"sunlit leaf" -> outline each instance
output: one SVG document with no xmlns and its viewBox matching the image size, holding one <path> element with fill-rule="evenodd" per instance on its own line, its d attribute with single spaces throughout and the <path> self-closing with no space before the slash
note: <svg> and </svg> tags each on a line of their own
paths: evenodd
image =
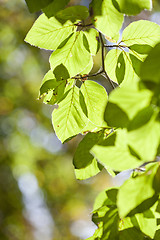
<svg viewBox="0 0 160 240">
<path fill-rule="evenodd" d="M 139 20 L 141 21 L 136 21 L 132 23 L 127 27 L 124 30 L 122 36 L 122 42 L 123 42 L 127 45 L 125 46 L 130 46 L 135 44 L 144 45 L 144 44 L 153 47 L 159 42 L 160 34 L 160 27 L 158 24 L 145 20 Z"/>
<path fill-rule="evenodd" d="M 116 42 L 119 38 L 119 31 L 122 26 L 123 20 L 123 14 L 119 13 L 117 9 L 114 6 L 112 2 L 112 0 L 102 0 L 96 1 L 98 0 L 93 0 L 91 4 L 91 8 L 93 13 L 93 23 L 98 30 L 108 37 L 115 40 Z"/>
<path fill-rule="evenodd" d="M 146 200 L 150 198 L 152 198 L 155 193 L 155 191 L 153 188 L 153 181 L 158 168 L 158 164 L 155 164 L 148 169 L 148 171 L 134 178 L 131 178 L 124 183 L 120 188 L 117 197 L 117 203 L 119 211 L 120 217 L 124 217 L 128 214 L 139 205 L 143 203 Z"/>
<path fill-rule="evenodd" d="M 30 30 L 27 35 L 25 39 L 25 41 L 31 44 L 32 45 L 37 46 L 41 48 L 53 50 L 57 49 L 58 46 L 68 37 L 74 32 L 75 32 L 77 27 L 73 25 L 73 23 L 69 20 L 64 23 L 64 24 L 59 21 L 54 17 L 52 17 L 49 19 L 44 15 L 46 14 L 42 14 L 35 22 Z"/>
<path fill-rule="evenodd" d="M 50 58 L 50 62 L 52 70 L 55 71 L 58 66 L 61 65 L 65 68 L 68 73 L 70 77 L 72 77 L 80 73 L 87 68 L 88 71 L 88 64 L 90 67 L 91 55 L 87 50 L 83 43 L 85 36 L 83 32 L 76 32 L 70 37 L 65 45 L 53 52 Z M 63 77 L 63 70 L 61 73 L 62 79 Z"/>
<path fill-rule="evenodd" d="M 75 86 L 66 92 L 63 98 L 58 105 L 58 108 L 53 111 L 52 117 L 52 121 L 56 134 L 61 141 L 63 142 L 68 139 L 80 133 L 86 124 L 87 120 L 87 118 L 83 112 L 79 102 L 79 89 Z"/>
<path fill-rule="evenodd" d="M 90 80 L 87 80 L 82 84 L 81 89 L 82 97 L 84 98 L 84 102 L 86 106 L 86 115 L 91 122 L 98 126 L 106 126 L 103 117 L 104 112 L 107 101 L 107 93 L 103 86 L 95 82 Z"/>
</svg>

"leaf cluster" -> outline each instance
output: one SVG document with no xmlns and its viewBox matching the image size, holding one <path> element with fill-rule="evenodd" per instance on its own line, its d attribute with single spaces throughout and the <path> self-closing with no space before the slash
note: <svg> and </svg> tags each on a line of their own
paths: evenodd
<svg viewBox="0 0 160 240">
<path fill-rule="evenodd" d="M 85 136 L 77 147 L 74 157 L 73 162 L 77 179 L 86 179 L 95 175 L 104 168 L 113 176 L 126 170 L 130 173 L 129 179 L 120 187 L 108 189 L 100 194 L 96 200 L 93 215 L 93 220 L 98 227 L 93 237 L 88 239 L 102 240 L 117 239 L 152 239 L 157 240 L 159 235 L 159 208 L 160 174 L 159 160 L 160 150 L 160 70 L 159 66 L 160 58 L 160 26 L 152 22 L 144 20 L 136 21 L 130 24 L 124 29 L 120 39 L 120 32 L 124 18 L 124 14 L 129 15 L 137 14 L 144 9 L 151 10 L 152 4 L 150 0 L 120 0 L 95 0 L 91 1 L 89 9 L 84 6 L 75 6 L 64 8 L 68 1 L 41 1 L 37 9 L 37 1 L 26 0 L 30 11 L 42 9 L 44 13 L 37 19 L 24 40 L 32 45 L 52 51 L 49 61 L 51 67 L 41 83 L 39 98 L 43 97 L 44 103 L 56 105 L 52 115 L 52 123 L 57 136 L 63 143 L 81 133 Z M 102 65 L 98 72 L 89 74 L 93 67 L 93 58 L 100 49 Z M 112 89 L 111 93 L 94 80 L 94 76 L 103 75 L 110 85 Z"/>
</svg>

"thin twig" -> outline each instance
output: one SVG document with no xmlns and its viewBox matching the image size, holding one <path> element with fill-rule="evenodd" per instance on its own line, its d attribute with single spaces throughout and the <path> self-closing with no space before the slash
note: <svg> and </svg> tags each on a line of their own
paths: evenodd
<svg viewBox="0 0 160 240">
<path fill-rule="evenodd" d="M 88 78 L 97 76 L 103 73 L 103 71 L 98 71 L 100 72 L 94 73 L 89 75 L 89 74 L 82 75 L 78 75 L 74 77 L 71 78 L 74 79 L 88 79 Z"/>
<path fill-rule="evenodd" d="M 104 62 L 105 54 L 104 50 L 105 52 L 105 48 L 102 35 L 99 31 L 99 35 L 101 43 L 101 50 L 102 64 L 102 70 L 106 78 L 109 82 L 113 89 L 115 89 L 115 87 L 112 81 L 109 77 L 105 69 L 105 63 Z"/>
</svg>

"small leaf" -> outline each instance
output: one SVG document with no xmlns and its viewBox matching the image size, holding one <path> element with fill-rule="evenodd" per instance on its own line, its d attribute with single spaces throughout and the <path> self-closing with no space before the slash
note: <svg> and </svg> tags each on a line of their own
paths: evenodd
<svg viewBox="0 0 160 240">
<path fill-rule="evenodd" d="M 151 10 L 152 6 L 152 1 L 150 0 L 144 0 L 146 1 L 142 0 L 113 0 L 114 5 L 119 11 L 128 15 L 135 15 L 139 13 L 143 10 L 145 9 L 150 10 Z"/>
<path fill-rule="evenodd" d="M 44 15 L 46 14 L 42 14 L 35 22 L 34 24 L 28 33 L 25 39 L 25 41 L 31 44 L 32 45 L 37 46 L 40 48 L 48 49 L 53 50 L 57 49 L 58 46 L 67 38 L 74 32 L 75 32 L 77 27 L 70 21 L 69 20 L 67 21 L 63 24 L 54 17 L 52 17 L 49 19 Z"/>
<path fill-rule="evenodd" d="M 108 37 L 117 41 L 119 38 L 119 30 L 121 29 L 123 21 L 123 14 L 119 13 L 117 9 L 113 6 L 112 0 L 93 0 L 90 6 L 91 9 L 93 13 L 93 23 L 98 30 Z"/>
</svg>

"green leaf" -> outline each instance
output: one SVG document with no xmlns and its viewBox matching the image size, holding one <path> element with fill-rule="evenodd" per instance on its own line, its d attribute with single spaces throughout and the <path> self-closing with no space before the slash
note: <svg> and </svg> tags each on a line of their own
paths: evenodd
<svg viewBox="0 0 160 240">
<path fill-rule="evenodd" d="M 129 26 L 124 29 L 122 36 L 122 41 L 120 42 L 123 42 L 127 45 L 125 46 L 130 46 L 135 44 L 144 45 L 144 44 L 153 47 L 159 42 L 160 36 L 160 26 L 157 24 L 149 21 L 143 20 L 139 20 L 141 21 L 136 21 L 130 24 L 129 25 Z"/>
<path fill-rule="evenodd" d="M 63 10 L 58 12 L 56 15 L 57 18 L 60 19 L 67 20 L 71 20 L 72 22 L 79 21 L 85 20 L 89 15 L 89 12 L 87 7 L 83 6 L 71 6 L 73 7 L 69 7 Z"/>
<path fill-rule="evenodd" d="M 90 51 L 92 55 L 96 55 L 98 50 L 99 45 L 98 38 L 98 33 L 95 29 L 91 28 L 89 30 L 88 28 L 85 32 L 84 30 L 84 33 L 88 41 Z"/>
<path fill-rule="evenodd" d="M 159 165 L 157 164 L 155 164 L 149 168 L 146 172 L 137 177 L 128 179 L 120 188 L 117 197 L 117 204 L 119 211 L 120 217 L 124 217 L 128 214 L 139 205 L 143 203 L 146 200 L 153 197 L 155 193 L 155 191 L 153 188 L 153 183 L 155 175 L 157 171 Z"/>
<path fill-rule="evenodd" d="M 67 38 L 74 32 L 75 32 L 77 27 L 70 21 L 69 20 L 67 21 L 63 24 L 54 17 L 52 17 L 49 19 L 44 15 L 46 14 L 42 14 L 35 22 L 34 24 L 28 33 L 25 39 L 25 41 L 31 44 L 32 45 L 37 46 L 40 48 L 48 49 L 53 50 L 57 49 L 58 46 Z"/>
<path fill-rule="evenodd" d="M 143 234 L 138 230 L 134 227 L 130 228 L 128 228 L 124 230 L 120 231 L 119 236 L 119 240 L 127 240 L 125 239 L 130 240 L 136 240 L 134 239 L 139 240 L 143 240 L 145 239 Z"/>
<path fill-rule="evenodd" d="M 91 152 L 105 168 L 109 167 L 114 170 L 117 171 L 121 171 L 129 169 L 135 168 L 142 164 L 142 162 L 131 154 L 128 145 L 127 133 L 126 130 L 118 130 L 117 132 L 110 136 L 103 142 L 98 145 L 95 145 L 91 150 Z"/>
<path fill-rule="evenodd" d="M 117 197 L 118 189 L 115 187 L 111 187 L 113 188 L 108 188 L 108 189 L 101 192 L 99 194 L 96 198 L 95 202 L 94 203 L 93 212 L 94 212 L 100 208 L 100 207 L 105 206 L 116 205 Z"/>
<path fill-rule="evenodd" d="M 77 33 L 73 33 L 72 36 L 68 39 L 67 43 L 60 48 L 53 52 L 50 58 L 50 62 L 52 70 L 55 71 L 55 68 L 59 66 L 59 65 L 63 65 L 66 69 L 67 70 L 70 77 L 73 77 L 81 72 L 86 69 L 88 70 L 88 65 L 92 67 L 90 64 L 91 58 L 92 58 L 90 53 L 87 50 L 83 44 L 84 38 L 86 38 L 83 32 L 75 32 Z M 61 74 L 61 75 L 63 79 L 63 71 Z"/>
<path fill-rule="evenodd" d="M 103 118 L 105 108 L 107 101 L 107 93 L 104 87 L 99 84 L 95 82 L 90 80 L 86 80 L 82 85 L 81 88 L 81 92 L 84 98 L 84 100 L 86 107 L 86 115 L 90 121 L 96 125 L 101 127 L 106 125 Z"/>
<path fill-rule="evenodd" d="M 84 168 L 89 165 L 93 161 L 94 157 L 92 156 L 90 152 L 89 152 L 92 147 L 101 140 L 103 139 L 104 135 L 104 133 L 103 132 L 99 132 L 97 133 L 88 133 L 79 144 L 74 155 L 73 159 L 73 163 L 75 167 L 75 168 L 80 169 L 80 168 Z"/>
<path fill-rule="evenodd" d="M 107 123 L 108 126 L 113 127 L 121 127 L 119 128 L 127 127 L 129 122 L 129 119 L 126 113 L 117 105 L 113 103 L 109 102 L 108 101 L 107 106 L 104 113 L 104 119 Z"/>
<path fill-rule="evenodd" d="M 86 179 L 91 177 L 95 175 L 103 169 L 101 168 L 103 168 L 89 152 L 92 147 L 99 141 L 103 139 L 104 134 L 103 132 L 100 132 L 96 133 L 88 133 L 79 144 L 74 155 L 73 159 L 73 163 L 75 167 L 75 172 L 77 180 L 78 179 Z"/>
<path fill-rule="evenodd" d="M 141 78 L 145 81 L 152 81 L 156 83 L 160 83 L 160 43 L 158 43 L 149 53 L 147 58 L 145 60 L 141 67 L 141 71 L 140 74 Z"/>
<path fill-rule="evenodd" d="M 86 167 L 78 169 L 75 169 L 75 174 L 76 178 L 80 180 L 84 180 L 92 177 L 98 174 L 103 168 L 103 166 L 97 162 L 95 158 L 93 158 L 92 162 L 87 165 Z"/>
<path fill-rule="evenodd" d="M 144 125 L 143 125 L 139 128 L 128 132 L 128 143 L 143 160 L 148 161 L 152 161 L 155 159 L 157 152 L 158 147 L 160 142 L 160 124 L 155 118 L 155 113 L 150 120 Z"/>
<path fill-rule="evenodd" d="M 113 0 L 114 5 L 119 11 L 128 15 L 135 15 L 139 13 L 143 10 L 145 9 L 150 10 L 152 9 L 152 1 L 150 0 Z"/>
<path fill-rule="evenodd" d="M 109 38 L 113 39 L 117 41 L 119 38 L 119 30 L 121 29 L 123 21 L 123 14 L 119 13 L 119 12 L 114 6 L 112 2 L 112 0 L 93 0 L 90 6 L 91 10 L 92 13 L 93 11 L 93 23 L 97 29 Z"/>
<path fill-rule="evenodd" d="M 66 92 L 63 98 L 59 103 L 57 109 L 54 109 L 52 116 L 52 121 L 57 137 L 63 142 L 72 137 L 80 133 L 85 126 L 87 122 L 87 118 L 83 112 L 79 102 L 79 89 L 75 86 Z"/>
<path fill-rule="evenodd" d="M 115 104 L 123 110 L 127 115 L 129 119 L 133 119 L 139 111 L 148 106 L 149 106 L 150 103 L 152 98 L 152 92 L 148 90 L 144 89 L 140 90 L 136 90 L 131 87 L 127 87 L 123 86 L 123 87 L 115 89 L 110 95 L 109 98 L 109 103 Z M 107 120 L 107 116 L 105 112 L 105 116 Z"/>
<path fill-rule="evenodd" d="M 62 1 L 56 0 L 52 0 L 52 1 L 47 7 L 43 8 L 43 11 L 47 17 L 50 17 L 55 16 L 56 13 L 61 10 L 68 4 L 69 0 L 60 0 Z"/>
<path fill-rule="evenodd" d="M 107 73 L 111 79 L 122 86 L 124 85 L 127 86 L 131 86 L 132 84 L 132 88 L 137 88 L 137 83 L 139 79 L 138 75 L 137 74 L 138 72 L 136 71 L 137 67 L 142 63 L 140 61 L 137 57 L 136 59 L 134 58 L 135 61 L 133 63 L 133 54 L 116 49 L 113 49 L 108 52 L 105 59 L 105 68 L 107 72 Z"/>
<path fill-rule="evenodd" d="M 137 229 L 138 227 L 141 231 L 142 232 L 146 235 L 153 239 L 154 236 L 157 228 L 157 220 L 154 216 L 154 215 L 151 210 L 150 210 L 146 211 L 146 212 L 137 214 L 132 218 L 132 223 L 133 221 L 134 227 L 135 225 Z M 147 213 L 148 212 L 149 215 L 147 217 Z"/>
<path fill-rule="evenodd" d="M 52 104 L 52 105 L 59 101 L 62 97 L 64 93 L 66 82 L 67 81 L 58 81 L 56 80 L 54 75 L 52 71 L 50 69 L 45 76 L 42 83 L 40 90 L 40 99 L 43 96 L 45 96 L 43 100 L 44 103 L 48 104 Z"/>
<path fill-rule="evenodd" d="M 31 13 L 35 12 L 45 7 L 49 4 L 55 0 L 25 0 L 29 9 Z"/>
</svg>

